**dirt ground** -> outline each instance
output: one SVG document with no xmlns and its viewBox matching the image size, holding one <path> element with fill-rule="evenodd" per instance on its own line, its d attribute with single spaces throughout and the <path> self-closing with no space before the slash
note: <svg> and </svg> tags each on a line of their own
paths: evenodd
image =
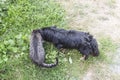
<svg viewBox="0 0 120 80">
<path fill-rule="evenodd" d="M 120 44 L 120 10 L 120 0 L 57 0 L 63 7 L 65 9 L 66 13 L 66 20 L 68 21 L 68 25 L 70 28 L 78 30 L 78 29 L 81 30 L 87 31 L 94 35 L 98 40 L 99 38 L 100 37 L 105 36 L 110 37 L 110 38 L 113 42 L 118 44 L 119 46 Z M 82 79 L 83 80 L 120 80 L 120 62 L 120 48 L 118 48 L 112 56 L 114 57 L 113 60 L 110 65 L 106 64 L 99 64 L 101 68 L 98 69 L 97 67 L 93 66 L 91 67 L 95 67 L 91 69 L 91 68 L 85 73 Z"/>
</svg>

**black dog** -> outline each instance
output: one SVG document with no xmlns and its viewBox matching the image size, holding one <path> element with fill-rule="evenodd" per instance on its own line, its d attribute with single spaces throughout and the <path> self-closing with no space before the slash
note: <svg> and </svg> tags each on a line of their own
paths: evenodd
<svg viewBox="0 0 120 80">
<path fill-rule="evenodd" d="M 59 29 L 55 27 L 57 26 L 51 26 L 53 27 L 48 27 L 40 29 L 39 31 L 42 37 L 45 41 L 51 42 L 59 49 L 63 48 L 76 49 L 83 55 L 85 60 L 88 58 L 89 54 L 92 54 L 94 56 L 98 56 L 99 54 L 98 45 L 96 39 L 92 38 L 94 37 L 88 33 L 84 32 L 76 31 L 72 30 L 68 30 L 68 31 L 63 29 Z"/>
</svg>

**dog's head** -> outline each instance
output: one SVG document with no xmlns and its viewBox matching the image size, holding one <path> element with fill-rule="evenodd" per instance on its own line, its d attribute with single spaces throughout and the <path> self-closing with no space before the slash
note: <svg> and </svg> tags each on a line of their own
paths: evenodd
<svg viewBox="0 0 120 80">
<path fill-rule="evenodd" d="M 98 56 L 99 55 L 99 51 L 98 46 L 96 39 L 92 38 L 92 41 L 91 39 L 90 43 L 92 50 L 92 55 L 94 56 Z"/>
<path fill-rule="evenodd" d="M 91 54 L 94 56 L 98 56 L 99 54 L 98 44 L 95 38 L 93 38 L 93 36 L 88 33 L 85 33 L 85 40 L 90 43 L 91 49 Z"/>
</svg>

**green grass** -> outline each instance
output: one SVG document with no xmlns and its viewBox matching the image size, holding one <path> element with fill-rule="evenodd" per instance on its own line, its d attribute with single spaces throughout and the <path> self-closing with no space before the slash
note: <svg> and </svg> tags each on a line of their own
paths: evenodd
<svg viewBox="0 0 120 80">
<path fill-rule="evenodd" d="M 5 80 L 3 79 L 10 80 L 27 80 L 25 79 L 32 80 L 36 80 L 41 78 L 44 80 L 54 74 L 58 73 L 57 77 L 59 80 L 60 75 L 59 77 L 60 73 L 62 75 L 64 72 L 62 67 L 58 69 L 58 68 L 51 70 L 53 69 L 43 69 L 39 67 L 37 67 L 33 64 L 28 56 L 29 54 L 29 40 L 30 34 L 33 29 L 37 29 L 43 27 L 49 26 L 56 25 L 59 27 L 61 27 L 65 24 L 64 19 L 64 11 L 60 6 L 57 2 L 56 4 L 53 0 L 30 0 L 7 0 L 6 2 L 2 1 L 0 1 L 1 6 L 0 9 L 1 18 L 0 19 L 0 26 L 3 28 L 0 28 L 0 79 Z M 55 50 L 51 57 L 50 58 L 48 54 L 48 59 L 54 60 L 54 57 L 53 59 L 51 58 L 55 56 Z M 48 74 L 52 73 L 49 76 Z M 48 76 L 45 77 L 45 75 L 48 75 Z M 51 78 L 53 78 L 52 76 Z"/>
<path fill-rule="evenodd" d="M 101 53 L 99 57 L 92 57 L 91 55 L 87 61 L 81 61 L 79 60 L 81 56 L 78 51 L 74 50 L 71 50 L 66 54 L 61 53 L 59 58 L 60 62 L 59 60 L 59 65 L 56 67 L 51 69 L 47 69 L 36 66 L 32 63 L 31 64 L 31 60 L 28 58 L 28 54 L 25 54 L 17 59 L 13 59 L 7 62 L 6 68 L 9 70 L 6 72 L 4 78 L 6 75 L 7 79 L 17 80 L 15 79 L 20 80 L 40 80 L 38 79 L 47 80 L 75 80 L 73 79 L 77 80 L 82 79 L 83 75 L 87 72 L 87 70 L 92 67 L 91 66 L 97 67 L 99 71 L 99 66 L 100 68 L 101 64 L 108 64 L 109 62 L 105 60 L 108 60 L 106 54 L 107 52 L 112 50 L 113 51 L 115 50 L 115 46 L 109 38 L 106 38 L 104 37 L 100 39 L 100 51 Z M 48 47 L 46 47 L 47 56 L 49 56 L 53 54 L 51 53 L 55 53 L 57 52 L 56 47 L 55 49 L 52 45 Z M 72 61 L 72 64 L 70 64 L 69 58 L 71 57 Z M 52 58 L 51 57 L 47 57 L 47 58 L 52 60 Z M 101 71 L 100 73 L 97 71 L 99 74 L 97 75 L 101 75 Z M 50 62 L 50 60 L 46 60 L 49 62 Z M 49 51 L 49 55 L 48 53 Z"/>
<path fill-rule="evenodd" d="M 108 62 L 111 63 L 113 56 L 116 50 L 118 45 L 111 40 L 110 37 L 104 36 L 103 36 L 99 39 L 100 41 L 99 47 L 100 49 L 101 57 L 102 57 L 104 58 L 100 58 L 104 60 L 104 62 Z"/>
<path fill-rule="evenodd" d="M 59 64 L 57 67 L 48 69 L 37 66 L 31 62 L 30 58 L 29 57 L 29 39 L 31 31 L 34 29 L 40 28 L 53 25 L 58 25 L 56 26 L 65 28 L 67 27 L 63 27 L 66 23 L 64 20 L 65 15 L 64 11 L 60 6 L 59 4 L 54 2 L 54 0 L 10 0 L 6 3 L 2 4 L 1 11 L 0 13 L 3 14 L 2 17 L 0 25 L 3 27 L 1 28 L 0 29 L 0 80 L 80 80 L 89 69 L 94 66 L 95 67 L 99 68 L 103 63 L 108 64 L 109 64 L 111 57 L 109 58 L 107 53 L 115 51 L 116 47 L 116 46 L 109 37 L 100 37 L 100 39 L 98 39 L 100 52 L 100 56 L 98 57 L 93 57 L 91 55 L 87 61 L 80 61 L 81 54 L 79 54 L 79 52 L 75 50 L 68 50 L 68 52 L 65 52 L 66 54 L 61 53 L 59 57 Z M 44 43 L 44 47 L 46 51 L 46 61 L 47 63 L 51 63 L 55 61 L 55 58 L 58 51 L 53 45 L 49 43 Z M 6 11 L 2 10 L 6 8 Z"/>
<path fill-rule="evenodd" d="M 51 0 L 50 1 L 44 0 L 35 0 L 37 1 L 31 0 L 9 0 L 5 2 L 1 2 L 2 7 L 0 8 L 1 10 L 1 22 L 0 26 L 3 28 L 0 28 L 0 54 L 1 58 L 0 59 L 0 63 L 7 61 L 8 57 L 9 55 L 14 54 L 23 54 L 28 53 L 29 49 L 29 40 L 30 34 L 33 29 L 39 29 L 39 28 L 48 26 L 57 25 L 58 27 L 62 27 L 65 24 L 64 19 L 64 11 L 60 6 L 60 5 Z M 6 56 L 7 54 L 8 56 Z M 3 14 L 5 15 L 2 15 Z M 5 59 L 2 59 L 3 58 Z"/>
</svg>

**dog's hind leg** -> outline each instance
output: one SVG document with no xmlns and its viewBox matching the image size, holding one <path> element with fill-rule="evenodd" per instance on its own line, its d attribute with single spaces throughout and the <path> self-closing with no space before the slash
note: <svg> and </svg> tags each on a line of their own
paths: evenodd
<svg viewBox="0 0 120 80">
<path fill-rule="evenodd" d="M 55 47 L 59 50 L 64 46 L 60 44 L 55 44 Z"/>
<path fill-rule="evenodd" d="M 57 44 L 55 45 L 57 49 L 63 53 L 67 52 L 66 51 L 63 47 L 63 45 L 61 44 Z"/>
</svg>

